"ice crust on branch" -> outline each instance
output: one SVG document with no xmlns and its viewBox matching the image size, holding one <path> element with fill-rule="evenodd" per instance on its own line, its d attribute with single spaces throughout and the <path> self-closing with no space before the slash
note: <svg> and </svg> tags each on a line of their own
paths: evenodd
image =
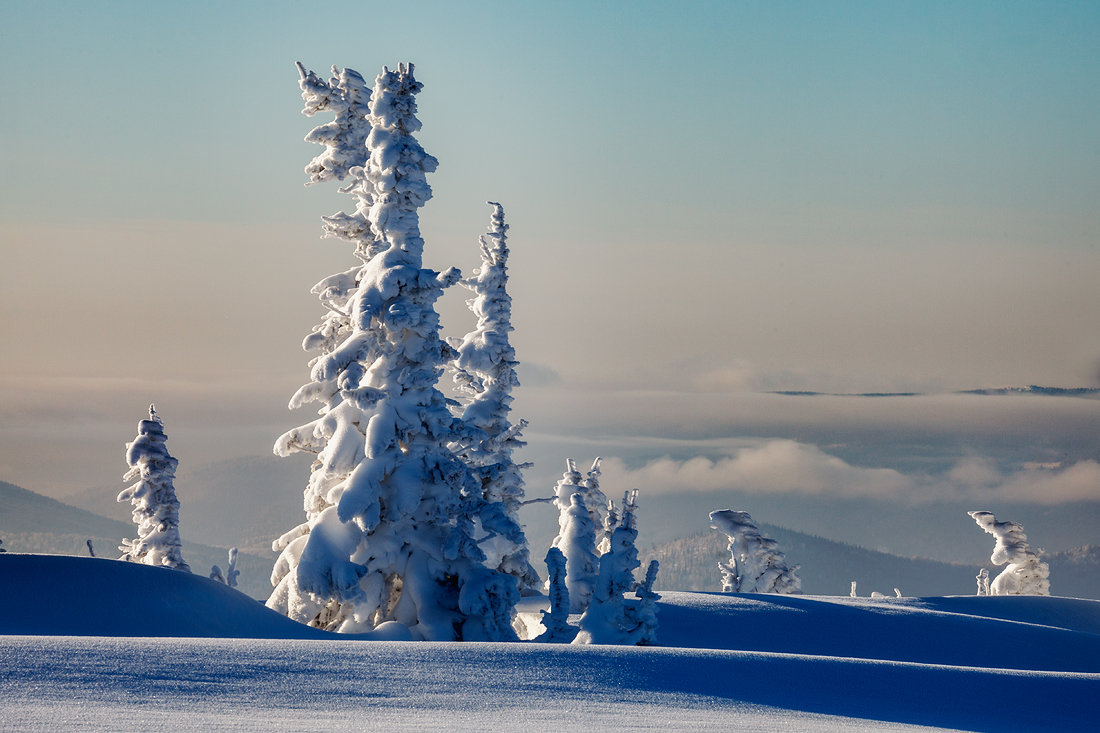
<svg viewBox="0 0 1100 733">
<path fill-rule="evenodd" d="M 410 638 L 433 640 L 515 640 L 511 621 L 518 595 L 515 577 L 485 566 L 476 525 L 492 524 L 502 511 L 485 500 L 478 478 L 450 446 L 472 442 L 475 430 L 453 416 L 436 383 L 455 353 L 440 337 L 435 301 L 461 276 L 454 268 L 442 273 L 423 268 L 418 210 L 432 195 L 425 176 L 436 169 L 437 159 L 427 154 L 412 135 L 420 128 L 414 96 L 421 90 L 410 63 L 393 70 L 383 67 L 370 94 L 365 164 L 348 168 L 351 183 L 341 190 L 356 197 L 356 212 L 325 218 L 325 234 L 353 243 L 360 265 L 324 280 L 313 289 L 329 312 L 303 345 L 319 353 L 310 361 L 311 379 L 291 400 L 291 407 L 319 402 L 319 418 L 282 435 L 273 448 L 280 455 L 303 450 L 316 456 L 304 495 L 305 521 L 272 543 L 280 553 L 271 577 L 275 588 L 266 605 L 306 624 L 344 632 L 367 632 L 396 623 L 407 627 Z"/>
<path fill-rule="evenodd" d="M 731 556 L 729 563 L 718 563 L 723 573 L 723 592 L 771 593 L 792 594 L 801 592 L 801 582 L 797 574 L 799 566 L 789 567 L 775 540 L 762 536 L 748 512 L 727 509 L 710 512 L 711 527 L 727 534 Z"/>
<path fill-rule="evenodd" d="M 1003 571 L 988 585 L 988 595 L 1050 595 L 1049 568 L 1029 546 L 1025 532 L 1020 524 L 1012 521 L 998 521 L 993 513 L 988 511 L 972 511 L 968 513 L 983 530 L 993 536 L 996 541 L 990 561 L 995 565 L 1006 565 Z M 979 595 L 983 584 L 979 575 Z"/>
<path fill-rule="evenodd" d="M 178 461 L 168 453 L 163 423 L 157 414 L 154 405 L 149 405 L 149 418 L 139 421 L 137 437 L 126 446 L 126 460 L 130 468 L 123 477 L 123 481 L 139 480 L 118 494 L 117 500 L 121 502 L 130 501 L 133 507 L 132 517 L 139 531 L 136 539 L 123 539 L 119 549 L 124 555 L 119 559 L 189 572 L 190 568 L 182 557 L 179 530 L 179 502 L 176 497 L 173 482 Z"/>
</svg>

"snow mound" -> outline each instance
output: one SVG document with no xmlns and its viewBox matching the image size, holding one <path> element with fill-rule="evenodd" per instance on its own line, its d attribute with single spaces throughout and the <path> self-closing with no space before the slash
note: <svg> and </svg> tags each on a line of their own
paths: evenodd
<svg viewBox="0 0 1100 733">
<path fill-rule="evenodd" d="M 772 594 L 738 594 L 664 592 L 658 606 L 660 646 L 772 652 L 986 668 L 1100 673 L 1100 601 L 1040 596 L 1008 596 L 909 598 L 861 598 L 796 596 Z"/>
<path fill-rule="evenodd" d="M 320 631 L 286 618 L 233 588 L 201 576 L 136 563 L 100 558 L 0 553 L 0 593 L 7 601 L 0 605 L 0 634 L 126 637 L 214 637 L 304 639 L 333 638 L 337 635 Z"/>
</svg>

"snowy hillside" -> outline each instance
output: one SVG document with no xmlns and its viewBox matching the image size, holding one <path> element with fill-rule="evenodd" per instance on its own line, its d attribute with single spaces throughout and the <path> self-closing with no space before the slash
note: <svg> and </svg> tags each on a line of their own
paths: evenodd
<svg viewBox="0 0 1100 733">
<path fill-rule="evenodd" d="M 0 717 L 8 727 L 173 730 L 203 726 L 231 730 L 358 730 L 366 728 L 559 729 L 904 730 L 913 725 L 996 731 L 1095 729 L 1095 700 L 1100 691 L 1100 602 L 1044 597 L 884 599 L 668 593 L 660 604 L 660 647 L 585 647 L 537 644 L 380 642 L 349 639 L 299 626 L 226 587 L 186 573 L 108 560 L 8 554 L 0 556 L 0 590 L 10 601 L 0 606 L 0 653 L 6 669 L 0 680 Z"/>
</svg>

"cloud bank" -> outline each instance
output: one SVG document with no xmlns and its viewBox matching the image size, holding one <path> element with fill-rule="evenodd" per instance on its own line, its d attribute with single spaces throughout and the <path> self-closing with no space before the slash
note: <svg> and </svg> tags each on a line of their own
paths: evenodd
<svg viewBox="0 0 1100 733">
<path fill-rule="evenodd" d="M 977 502 L 1012 501 L 1039 504 L 1054 504 L 1077 501 L 1100 501 L 1100 461 L 1083 460 L 1064 467 L 1058 464 L 1030 464 L 1006 472 L 986 457 L 967 457 L 955 463 L 948 471 L 936 474 L 907 474 L 895 469 L 854 465 L 813 445 L 781 438 L 738 449 L 726 456 L 715 459 L 700 455 L 683 460 L 666 456 L 633 468 L 617 457 L 604 459 L 603 470 L 605 483 L 640 489 L 645 495 L 726 490 L 757 494 L 815 495 L 842 498 L 873 498 L 917 503 L 938 500 L 971 500 Z"/>
</svg>

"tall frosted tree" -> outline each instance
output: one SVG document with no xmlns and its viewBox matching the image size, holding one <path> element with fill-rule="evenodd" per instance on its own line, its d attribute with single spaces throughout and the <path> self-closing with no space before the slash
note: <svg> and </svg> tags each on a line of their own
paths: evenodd
<svg viewBox="0 0 1100 733">
<path fill-rule="evenodd" d="M 501 204 L 489 202 L 493 209 L 488 232 L 480 237 L 481 266 L 472 277 L 460 282 L 476 296 L 466 302 L 477 318 L 476 328 L 456 344 L 455 381 L 460 390 L 470 396 L 463 411 L 463 420 L 481 433 L 474 443 L 460 449 L 465 460 L 473 467 L 481 482 L 483 498 L 492 506 L 503 508 L 489 527 L 479 519 L 479 533 L 488 535 L 480 545 L 487 555 L 487 564 L 516 577 L 522 594 L 529 595 L 539 593 L 540 580 L 530 561 L 529 551 L 518 513 L 524 497 L 523 469 L 530 465 L 515 463 L 512 452 L 526 444 L 519 438 L 526 421 L 513 424 L 510 418 L 513 388 L 520 385 L 516 373 L 517 360 L 508 335 L 514 330 L 511 321 L 511 299 L 507 291 L 508 271 L 507 226 Z"/>
<path fill-rule="evenodd" d="M 725 509 L 710 513 L 711 526 L 727 534 L 731 558 L 728 564 L 718 564 L 723 573 L 723 592 L 770 593 L 791 594 L 801 592 L 801 581 L 797 574 L 798 566 L 790 567 L 774 539 L 763 536 L 747 512 Z"/>
<path fill-rule="evenodd" d="M 1027 536 L 1019 523 L 1011 521 L 998 521 L 992 512 L 984 511 L 967 512 L 983 530 L 993 536 L 996 540 L 991 559 L 992 564 L 1006 566 L 991 583 L 987 581 L 987 595 L 1050 595 L 1049 568 L 1030 547 Z"/>
<path fill-rule="evenodd" d="M 174 477 L 178 462 L 167 450 L 163 423 L 157 414 L 154 405 L 149 405 L 149 418 L 139 421 L 137 437 L 126 446 L 126 461 L 130 468 L 123 477 L 124 482 L 137 478 L 135 483 L 118 494 L 117 501 L 122 502 L 129 501 L 133 506 L 132 516 L 138 531 L 136 539 L 123 539 L 119 550 L 124 553 L 120 559 L 155 566 L 190 572 L 189 566 L 182 558 L 179 530 L 179 503 L 174 490 Z"/>
<path fill-rule="evenodd" d="M 441 273 L 423 267 L 418 211 L 432 194 L 425 178 L 438 164 L 417 142 L 416 96 L 422 85 L 415 80 L 411 63 L 394 70 L 382 68 L 370 97 L 367 165 L 349 169 L 353 182 L 343 190 L 357 196 L 357 214 L 326 219 L 326 233 L 353 241 L 362 266 L 322 282 L 314 290 L 346 316 L 346 328 L 315 331 L 304 344 L 321 352 L 311 363 L 311 380 L 292 399 L 291 406 L 320 401 L 319 418 L 282 435 L 274 447 L 277 454 L 305 451 L 317 455 L 305 494 L 306 521 L 273 543 L 280 554 L 271 578 L 275 587 L 267 606 L 313 626 L 348 632 L 369 631 L 388 621 L 406 625 L 414 638 L 433 640 L 515 640 L 511 619 L 518 596 L 515 577 L 488 567 L 476 539 L 475 521 L 501 512 L 486 505 L 478 479 L 450 445 L 470 442 L 465 422 L 454 417 L 436 383 L 454 352 L 439 336 L 439 319 L 434 306 L 442 291 L 461 277 L 456 269 Z M 334 220 L 348 224 L 338 231 L 331 228 Z"/>
</svg>

